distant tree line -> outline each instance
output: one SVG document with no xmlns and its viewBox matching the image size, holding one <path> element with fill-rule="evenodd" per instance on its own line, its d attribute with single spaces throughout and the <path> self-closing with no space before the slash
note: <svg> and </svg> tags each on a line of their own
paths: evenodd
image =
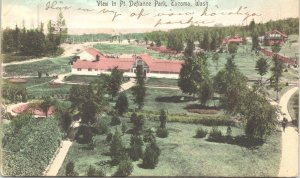
<svg viewBox="0 0 300 178">
<path fill-rule="evenodd" d="M 44 25 L 42 22 L 39 27 L 35 29 L 27 29 L 24 27 L 21 29 L 16 25 L 14 29 L 8 28 L 4 29 L 3 32 L 2 45 L 2 49 L 4 53 L 12 53 L 21 55 L 26 56 L 36 56 L 59 55 L 64 51 L 60 48 L 60 44 L 66 40 L 67 34 L 68 29 L 67 29 L 65 20 L 62 13 L 60 11 L 58 18 L 56 22 L 50 20 L 47 25 L 48 32 L 46 35 L 44 32 Z"/>
<path fill-rule="evenodd" d="M 221 45 L 224 38 L 228 36 L 234 37 L 232 36 L 238 35 L 242 37 L 245 42 L 247 37 L 256 37 L 264 35 L 268 31 L 276 29 L 284 32 L 289 35 L 292 34 L 297 34 L 299 30 L 299 18 L 289 18 L 289 19 L 274 21 L 270 21 L 266 23 L 261 23 L 255 24 L 254 20 L 248 26 L 240 26 L 218 27 L 203 27 L 191 26 L 187 28 L 181 29 L 175 29 L 168 32 L 162 31 L 157 31 L 151 32 L 146 34 L 146 38 L 150 41 L 154 42 L 158 46 L 164 44 L 169 48 L 176 51 L 182 51 L 184 48 L 184 43 L 192 39 L 193 41 L 198 42 L 198 47 L 206 51 L 213 51 L 217 49 Z"/>
</svg>

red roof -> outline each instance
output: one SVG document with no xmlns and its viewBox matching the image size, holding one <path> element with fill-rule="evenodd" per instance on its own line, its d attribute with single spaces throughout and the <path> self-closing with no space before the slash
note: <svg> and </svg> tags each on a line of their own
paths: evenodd
<svg viewBox="0 0 300 178">
<path fill-rule="evenodd" d="M 267 34 L 275 34 L 273 33 L 279 34 L 285 38 L 288 38 L 288 35 L 283 32 L 282 32 L 278 30 L 274 30 L 266 33 Z"/>
<path fill-rule="evenodd" d="M 230 38 L 225 38 L 223 41 L 223 43 L 228 44 L 233 42 L 238 43 L 242 43 L 243 41 L 243 39 L 241 37 L 237 36 L 236 37 Z"/>
<path fill-rule="evenodd" d="M 93 61 L 77 60 L 77 61 L 73 63 L 72 68 L 79 69 L 77 68 L 84 69 L 93 69 L 104 70 L 108 70 L 112 69 L 116 67 L 121 70 L 125 70 L 129 71 L 133 66 L 135 61 L 140 59 L 144 61 L 149 67 L 149 71 L 152 72 L 162 72 L 179 73 L 181 68 L 181 64 L 183 64 L 183 61 L 175 60 L 162 60 L 154 59 L 150 56 L 147 54 L 140 54 L 142 55 L 138 55 L 131 57 L 133 58 L 110 58 L 104 57 L 99 59 L 101 60 L 97 61 Z"/>
<path fill-rule="evenodd" d="M 89 48 L 85 50 L 87 52 L 95 57 L 96 57 L 98 54 L 101 59 L 101 57 L 104 58 L 102 57 L 106 58 L 105 57 L 101 52 L 94 48 Z"/>
</svg>

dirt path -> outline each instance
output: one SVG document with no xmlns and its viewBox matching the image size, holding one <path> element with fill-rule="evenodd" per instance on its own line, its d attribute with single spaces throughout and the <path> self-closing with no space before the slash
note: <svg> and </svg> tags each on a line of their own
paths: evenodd
<svg viewBox="0 0 300 178">
<path fill-rule="evenodd" d="M 52 160 L 46 169 L 44 173 L 44 176 L 56 176 L 60 168 L 63 163 L 66 156 L 70 147 L 71 147 L 73 142 L 67 139 L 62 141 L 60 147 L 56 152 Z M 78 122 L 74 122 L 71 128 L 74 129 L 78 128 L 80 125 L 80 123 Z"/>
<path fill-rule="evenodd" d="M 52 160 L 49 164 L 44 173 L 44 176 L 56 176 L 59 170 L 62 165 L 70 147 L 71 147 L 73 142 L 67 139 L 62 141 L 60 147 L 56 152 Z M 131 79 L 126 83 L 122 84 L 121 89 L 123 91 L 130 89 L 131 87 L 135 85 L 135 79 Z M 80 123 L 78 122 L 74 122 L 72 126 L 73 130 L 74 129 L 80 126 Z M 61 82 L 63 82 L 62 79 Z"/>
<path fill-rule="evenodd" d="M 67 57 L 72 56 L 85 49 L 92 46 L 92 45 L 98 43 L 96 42 L 86 42 L 88 43 L 76 44 L 62 44 L 61 47 L 65 50 L 64 53 L 59 57 Z M 24 61 L 15 62 L 7 63 L 3 63 L 2 65 L 3 67 L 13 65 L 26 64 L 41 61 L 49 59 L 51 57 L 44 57 L 42 58 L 32 59 Z"/>
<path fill-rule="evenodd" d="M 291 125 L 285 129 L 285 132 L 282 132 L 282 154 L 279 173 L 278 176 L 281 177 L 294 177 L 298 175 L 298 135 L 297 128 Z M 293 87 L 288 91 L 281 97 L 279 105 L 281 108 L 281 112 L 286 114 L 285 115 L 289 122 L 293 121 L 292 120 L 290 115 L 288 112 L 288 102 L 293 94 L 298 91 L 298 87 Z M 283 118 L 282 114 L 280 115 L 280 122 Z"/>
</svg>

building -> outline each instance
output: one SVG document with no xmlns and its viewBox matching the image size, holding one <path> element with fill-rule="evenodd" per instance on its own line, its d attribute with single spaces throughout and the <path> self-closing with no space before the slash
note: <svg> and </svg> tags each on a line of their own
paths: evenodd
<svg viewBox="0 0 300 178">
<path fill-rule="evenodd" d="M 121 58 L 117 57 L 113 58 L 108 56 L 106 56 L 97 50 L 93 48 L 88 48 L 82 54 L 84 55 L 79 55 L 79 59 L 75 60 L 72 65 L 72 74 L 79 75 L 99 75 L 103 73 L 105 74 L 109 74 L 113 68 L 117 67 L 120 70 L 124 72 L 124 76 L 129 77 L 135 77 L 135 74 L 137 66 L 142 66 L 144 73 L 146 77 L 163 78 L 169 78 L 178 79 L 180 71 L 183 61 L 177 60 L 162 60 L 154 59 L 147 54 L 133 55 L 129 58 Z"/>
<path fill-rule="evenodd" d="M 274 31 L 267 32 L 265 33 L 264 40 L 264 45 L 268 46 L 277 45 L 283 45 L 288 38 L 288 35 L 284 33 L 277 30 L 272 30 Z"/>
<path fill-rule="evenodd" d="M 234 36 L 236 37 L 229 37 L 224 39 L 223 42 L 224 45 L 229 45 L 227 44 L 234 43 L 239 44 L 243 43 L 243 41 L 242 37 L 238 36 Z"/>
</svg>

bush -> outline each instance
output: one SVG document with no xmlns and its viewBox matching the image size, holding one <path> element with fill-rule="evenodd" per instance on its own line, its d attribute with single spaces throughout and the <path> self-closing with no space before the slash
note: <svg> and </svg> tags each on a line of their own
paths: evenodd
<svg viewBox="0 0 300 178">
<path fill-rule="evenodd" d="M 90 126 L 86 125 L 81 125 L 76 135 L 76 139 L 78 143 L 83 144 L 87 144 L 92 142 L 93 135 L 92 128 Z"/>
<path fill-rule="evenodd" d="M 127 130 L 127 126 L 125 122 L 122 122 L 121 127 L 122 133 L 124 134 Z"/>
<path fill-rule="evenodd" d="M 217 127 L 213 127 L 209 134 L 209 139 L 213 140 L 217 140 L 222 139 L 222 135 L 223 137 L 222 133 Z"/>
<path fill-rule="evenodd" d="M 111 142 L 113 135 L 112 133 L 108 133 L 106 137 L 106 142 Z"/>
<path fill-rule="evenodd" d="M 164 138 L 168 137 L 169 132 L 168 131 L 166 128 L 158 128 L 156 132 L 157 137 L 162 138 Z"/>
<path fill-rule="evenodd" d="M 115 116 L 112 117 L 111 124 L 113 126 L 120 125 L 121 123 L 120 118 L 119 117 L 115 115 Z"/>
<path fill-rule="evenodd" d="M 123 114 L 127 112 L 128 108 L 128 100 L 126 94 L 122 94 L 124 93 L 120 94 L 118 98 L 117 99 L 115 107 L 116 111 L 117 109 L 118 114 L 122 116 Z"/>
<path fill-rule="evenodd" d="M 107 133 L 109 130 L 109 125 L 107 120 L 103 118 L 99 119 L 96 121 L 96 122 L 94 126 L 95 126 L 95 130 L 96 134 L 100 134 L 99 135 Z"/>
<path fill-rule="evenodd" d="M 121 177 L 126 177 L 130 175 L 131 174 L 133 170 L 133 166 L 132 162 L 128 156 L 127 155 L 126 153 L 125 155 L 120 162 L 118 167 L 117 171 L 114 176 Z"/>
<path fill-rule="evenodd" d="M 93 166 L 90 165 L 87 171 L 87 176 L 90 177 L 104 177 L 105 175 L 106 174 L 102 171 L 104 170 L 98 170 Z"/>
<path fill-rule="evenodd" d="M 129 154 L 130 158 L 134 161 L 138 161 L 139 159 L 143 157 L 143 147 L 142 147 L 144 143 L 143 142 L 143 141 L 140 136 L 136 135 L 132 135 L 130 140 L 130 144 L 131 146 L 129 150 Z"/>
<path fill-rule="evenodd" d="M 196 136 L 194 137 L 198 138 L 202 138 L 206 137 L 206 136 L 208 132 L 207 130 L 200 127 L 196 130 Z"/>
<path fill-rule="evenodd" d="M 66 167 L 66 171 L 65 176 L 71 177 L 74 176 L 78 176 L 78 174 L 74 169 L 75 167 L 74 162 L 71 161 L 67 163 Z"/>
<path fill-rule="evenodd" d="M 145 150 L 145 153 L 143 159 L 143 166 L 146 168 L 154 169 L 158 163 L 158 159 L 160 154 L 160 150 L 157 145 L 156 142 L 151 142 L 153 143 L 148 144 Z"/>
<path fill-rule="evenodd" d="M 232 130 L 230 126 L 227 127 L 226 135 L 227 137 L 231 137 L 232 133 Z"/>
</svg>

